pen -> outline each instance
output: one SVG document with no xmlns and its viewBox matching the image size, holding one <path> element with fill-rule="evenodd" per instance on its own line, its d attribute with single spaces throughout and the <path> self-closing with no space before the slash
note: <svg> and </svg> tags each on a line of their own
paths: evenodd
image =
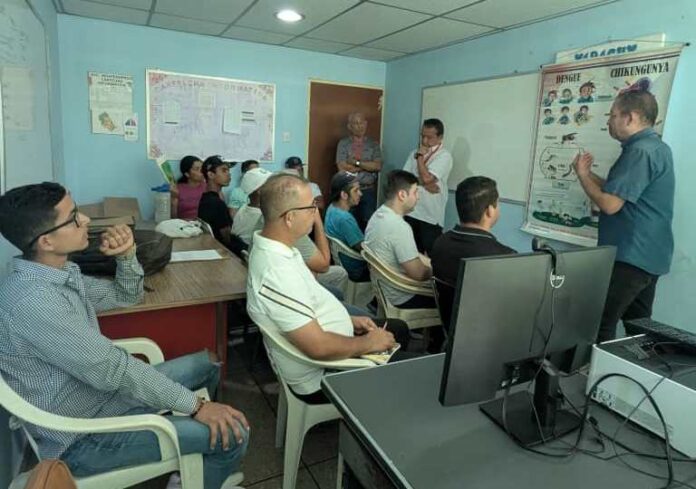
<svg viewBox="0 0 696 489">
<path fill-rule="evenodd" d="M 382 327 L 383 330 L 386 329 L 387 323 L 387 321 L 385 321 L 384 325 Z"/>
</svg>

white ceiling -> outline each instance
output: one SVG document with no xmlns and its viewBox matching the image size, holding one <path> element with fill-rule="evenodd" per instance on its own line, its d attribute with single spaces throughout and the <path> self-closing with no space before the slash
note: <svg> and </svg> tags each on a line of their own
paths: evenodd
<svg viewBox="0 0 696 489">
<path fill-rule="evenodd" d="M 280 45 L 313 51 L 326 52 L 359 58 L 384 61 L 440 47 L 609 3 L 620 0 L 53 0 L 59 12 L 67 14 L 262 43 Z M 276 19 L 274 14 L 284 8 L 293 8 L 306 17 L 296 24 L 286 24 Z"/>
</svg>

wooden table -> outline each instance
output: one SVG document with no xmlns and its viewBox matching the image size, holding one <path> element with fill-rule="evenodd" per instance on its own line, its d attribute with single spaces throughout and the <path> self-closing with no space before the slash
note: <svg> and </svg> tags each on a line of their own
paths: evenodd
<svg viewBox="0 0 696 489">
<path fill-rule="evenodd" d="M 216 352 L 221 361 L 226 362 L 227 346 L 227 301 L 246 297 L 247 270 L 243 262 L 209 234 L 191 238 L 176 238 L 173 243 L 173 251 L 186 251 L 216 249 L 225 257 L 220 260 L 173 263 L 168 264 L 162 271 L 145 278 L 145 295 L 142 303 L 130 307 L 101 312 L 98 319 L 103 334 L 110 338 L 147 337 L 158 343 L 167 359 L 206 349 Z"/>
</svg>

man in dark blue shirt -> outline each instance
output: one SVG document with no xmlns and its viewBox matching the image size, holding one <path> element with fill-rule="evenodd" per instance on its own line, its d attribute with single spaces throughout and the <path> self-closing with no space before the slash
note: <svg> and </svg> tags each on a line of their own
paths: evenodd
<svg viewBox="0 0 696 489">
<path fill-rule="evenodd" d="M 593 157 L 588 153 L 579 154 L 574 163 L 575 171 L 584 190 L 601 211 L 599 223 L 599 245 L 616 245 L 617 254 L 598 337 L 599 342 L 615 338 L 617 321 L 651 316 L 656 286 L 659 276 L 669 272 L 674 247 L 672 226 L 675 181 L 671 151 L 653 128 L 658 112 L 657 102 L 651 92 L 634 90 L 623 92 L 617 96 L 611 109 L 608 125 L 610 135 L 622 144 L 622 153 L 604 180 L 591 172 Z"/>
</svg>

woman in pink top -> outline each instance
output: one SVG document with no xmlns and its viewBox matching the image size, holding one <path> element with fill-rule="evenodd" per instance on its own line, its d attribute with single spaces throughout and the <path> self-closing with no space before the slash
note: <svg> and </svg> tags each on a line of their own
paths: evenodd
<svg viewBox="0 0 696 489">
<path fill-rule="evenodd" d="M 200 158 L 188 155 L 181 159 L 180 166 L 181 176 L 178 181 L 178 184 L 170 186 L 171 198 L 171 210 L 172 218 L 189 219 L 196 219 L 198 214 L 198 207 L 200 199 L 206 188 L 206 184 L 202 169 L 203 164 Z"/>
</svg>

